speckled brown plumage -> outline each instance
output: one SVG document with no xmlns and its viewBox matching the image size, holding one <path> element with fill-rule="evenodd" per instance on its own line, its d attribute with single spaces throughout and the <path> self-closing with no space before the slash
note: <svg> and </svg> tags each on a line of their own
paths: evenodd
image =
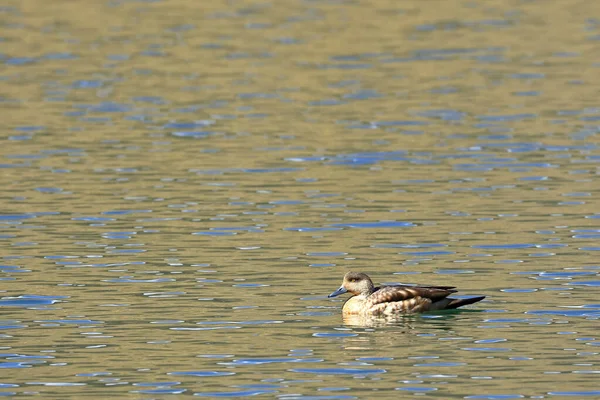
<svg viewBox="0 0 600 400">
<path fill-rule="evenodd" d="M 344 303 L 343 314 L 355 314 L 390 315 L 405 313 L 416 313 L 437 310 L 452 309 L 477 302 L 486 297 L 482 296 L 465 299 L 454 299 L 447 296 L 457 292 L 453 286 L 407 286 L 403 285 L 395 286 L 374 287 L 370 278 L 365 273 L 349 272 L 345 275 L 341 288 L 329 295 L 330 298 L 346 292 L 350 292 L 353 296 Z"/>
</svg>

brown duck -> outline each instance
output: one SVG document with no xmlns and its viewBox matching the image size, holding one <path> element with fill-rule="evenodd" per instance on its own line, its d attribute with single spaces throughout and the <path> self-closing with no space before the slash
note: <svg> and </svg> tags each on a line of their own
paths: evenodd
<svg viewBox="0 0 600 400">
<path fill-rule="evenodd" d="M 405 285 L 374 287 L 372 280 L 365 273 L 347 272 L 344 277 L 343 282 L 339 289 L 329 295 L 330 298 L 348 292 L 354 295 L 346 301 L 342 310 L 344 314 L 392 315 L 406 313 L 416 313 L 430 311 L 453 309 L 483 300 L 486 296 L 481 296 L 464 299 L 456 299 L 447 297 L 457 292 L 453 286 L 409 286 Z"/>
</svg>

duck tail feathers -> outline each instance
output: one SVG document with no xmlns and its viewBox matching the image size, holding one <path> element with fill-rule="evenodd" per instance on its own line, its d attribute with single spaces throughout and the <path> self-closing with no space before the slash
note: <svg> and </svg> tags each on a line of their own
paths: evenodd
<svg viewBox="0 0 600 400">
<path fill-rule="evenodd" d="M 484 296 L 478 296 L 476 297 L 467 298 L 461 299 L 451 299 L 450 304 L 449 302 L 445 309 L 455 309 L 460 307 L 478 302 L 484 299 L 486 297 Z"/>
</svg>

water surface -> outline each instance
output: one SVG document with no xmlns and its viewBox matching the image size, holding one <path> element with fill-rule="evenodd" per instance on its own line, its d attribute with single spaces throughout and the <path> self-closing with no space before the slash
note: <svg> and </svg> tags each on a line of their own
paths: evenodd
<svg viewBox="0 0 600 400">
<path fill-rule="evenodd" d="M 598 9 L 593 2 L 348 1 L 31 1 L 2 5 L 1 101 L 3 106 L 1 245 L 0 395 L 8 396 L 173 398 L 182 396 L 338 399 L 417 397 L 485 399 L 600 397 L 598 354 L 600 211 L 596 205 L 600 123 L 595 46 L 600 39 Z M 460 286 L 461 294 L 489 296 L 467 310 L 381 320 L 341 317 L 342 299 L 326 299 L 349 269 L 370 273 L 376 283 L 422 283 Z"/>
</svg>

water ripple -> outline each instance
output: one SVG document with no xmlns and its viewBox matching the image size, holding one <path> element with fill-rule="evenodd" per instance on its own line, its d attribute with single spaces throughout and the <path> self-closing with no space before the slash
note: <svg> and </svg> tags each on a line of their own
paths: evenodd
<svg viewBox="0 0 600 400">
<path fill-rule="evenodd" d="M 246 391 L 241 391 L 219 392 L 198 392 L 194 393 L 194 396 L 211 397 L 238 397 L 257 396 L 265 394 L 273 394 L 278 392 L 275 390 L 248 390 Z"/>
<path fill-rule="evenodd" d="M 303 369 L 291 369 L 290 372 L 304 373 L 322 375 L 350 375 L 361 376 L 375 374 L 382 374 L 388 372 L 384 369 L 363 369 L 341 368 L 331 368 L 311 369 L 305 368 Z"/>
<path fill-rule="evenodd" d="M 172 372 L 168 373 L 168 375 L 179 376 L 185 376 L 206 377 L 211 377 L 228 376 L 236 374 L 234 372 L 212 371 L 181 371 L 179 372 Z"/>
</svg>

